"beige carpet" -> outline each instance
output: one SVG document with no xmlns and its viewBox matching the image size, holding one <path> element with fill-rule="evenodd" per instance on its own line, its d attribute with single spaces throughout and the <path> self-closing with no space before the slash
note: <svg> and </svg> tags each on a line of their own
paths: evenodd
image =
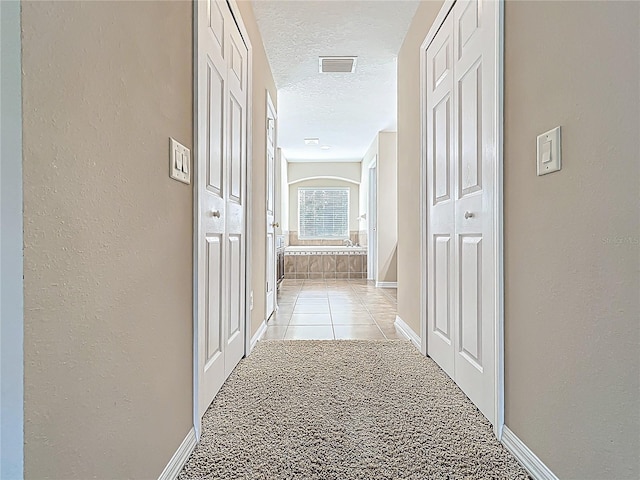
<svg viewBox="0 0 640 480">
<path fill-rule="evenodd" d="M 399 341 L 261 341 L 250 356 L 239 364 L 204 416 L 202 439 L 178 479 L 303 479 L 326 480 L 376 479 L 528 479 L 526 472 L 495 438 L 490 424 L 433 361 L 420 355 L 410 342 Z"/>
</svg>

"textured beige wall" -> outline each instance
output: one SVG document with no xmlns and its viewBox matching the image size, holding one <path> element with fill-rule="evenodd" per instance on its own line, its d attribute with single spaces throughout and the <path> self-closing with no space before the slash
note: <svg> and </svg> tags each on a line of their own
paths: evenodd
<svg viewBox="0 0 640 480">
<path fill-rule="evenodd" d="M 185 2 L 24 2 L 21 7 L 23 28 L 25 345 L 25 477 L 32 479 L 97 479 L 157 478 L 192 426 L 192 188 L 168 178 L 169 135 L 192 147 L 192 4 Z"/>
<path fill-rule="evenodd" d="M 378 243 L 377 247 L 378 253 L 377 267 L 378 271 L 377 281 L 382 282 L 397 282 L 397 250 L 398 232 L 397 223 L 398 211 L 397 154 L 397 132 L 382 132 L 378 133 L 377 190 L 377 212 L 378 218 L 377 227 Z"/>
<path fill-rule="evenodd" d="M 568 2 L 508 2 L 505 9 L 505 221 L 505 265 L 506 423 L 561 479 L 640 479 L 639 365 L 640 291 L 640 2 Z M 535 136 L 558 125 L 562 126 L 562 171 L 537 178 L 535 163 Z"/>
<path fill-rule="evenodd" d="M 253 50 L 252 111 L 253 120 L 252 125 L 253 148 L 252 155 L 252 215 L 251 262 L 252 276 L 249 288 L 253 289 L 254 299 L 254 308 L 251 313 L 251 335 L 255 334 L 265 319 L 266 305 L 266 95 L 267 89 L 277 110 L 277 92 L 260 33 L 255 18 L 250 0 L 239 0 L 238 4 L 243 21 L 249 35 Z"/>
<path fill-rule="evenodd" d="M 420 64 L 419 48 L 442 5 L 442 1 L 422 1 L 417 10 L 398 57 L 398 131 L 397 136 L 398 148 L 398 267 L 398 314 L 418 335 L 420 331 L 420 278 L 421 274 L 420 257 L 420 120 L 419 90 Z"/>
<path fill-rule="evenodd" d="M 288 165 L 288 178 L 289 182 L 293 182 L 304 179 L 316 177 L 321 177 L 325 176 L 342 178 L 358 182 L 360 182 L 361 162 L 290 162 Z"/>
</svg>

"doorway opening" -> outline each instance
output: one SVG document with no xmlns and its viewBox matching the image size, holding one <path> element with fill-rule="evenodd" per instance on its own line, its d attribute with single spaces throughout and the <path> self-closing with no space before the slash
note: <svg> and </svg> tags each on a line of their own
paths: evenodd
<svg viewBox="0 0 640 480">
<path fill-rule="evenodd" d="M 302 331 L 323 338 L 406 338 L 396 329 L 397 249 L 397 209 L 396 56 L 417 6 L 384 1 L 372 9 L 356 2 L 316 4 L 303 2 L 285 10 L 276 2 L 255 2 L 254 9 L 277 89 L 277 171 L 274 220 L 278 260 L 266 259 L 282 265 L 278 277 L 277 309 L 273 315 L 267 307 L 264 338 L 314 338 L 302 335 Z M 347 47 L 324 34 L 332 14 L 351 17 L 364 28 L 351 36 L 349 50 L 343 55 L 335 50 Z M 386 25 L 375 46 L 366 38 L 366 25 Z M 298 48 L 299 44 L 314 44 L 295 58 L 283 53 Z M 280 33 L 282 23 L 305 26 L 284 36 Z"/>
</svg>

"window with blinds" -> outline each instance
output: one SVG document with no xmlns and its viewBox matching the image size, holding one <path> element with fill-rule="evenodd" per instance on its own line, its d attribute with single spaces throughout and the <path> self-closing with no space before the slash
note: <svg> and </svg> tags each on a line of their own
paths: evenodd
<svg viewBox="0 0 640 480">
<path fill-rule="evenodd" d="M 298 235 L 300 239 L 322 239 L 349 238 L 349 188 L 298 188 Z"/>
</svg>

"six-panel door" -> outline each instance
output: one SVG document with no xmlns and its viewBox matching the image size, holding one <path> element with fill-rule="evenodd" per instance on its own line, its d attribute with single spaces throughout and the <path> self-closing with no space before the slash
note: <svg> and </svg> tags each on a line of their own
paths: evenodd
<svg viewBox="0 0 640 480">
<path fill-rule="evenodd" d="M 244 353 L 245 246 L 246 150 L 247 56 L 247 51 L 226 2 L 213 0 L 205 0 L 198 3 L 198 77 L 197 81 L 198 109 L 197 127 L 198 131 L 197 170 L 200 226 L 198 244 L 199 289 L 198 294 L 199 410 L 201 416 Z"/>
<path fill-rule="evenodd" d="M 267 173 L 266 178 L 266 277 L 265 281 L 266 285 L 266 307 L 265 318 L 269 319 L 274 311 L 276 302 L 276 265 L 275 232 L 275 155 L 276 133 L 276 116 L 275 109 L 267 92 L 266 121 L 266 169 Z"/>
<path fill-rule="evenodd" d="M 496 162 L 495 132 L 496 1 L 457 0 L 426 53 L 427 71 L 427 118 L 428 246 L 428 353 L 449 374 L 490 421 L 494 422 L 495 384 L 495 299 L 497 284 L 493 243 L 495 201 L 494 190 Z"/>
</svg>

